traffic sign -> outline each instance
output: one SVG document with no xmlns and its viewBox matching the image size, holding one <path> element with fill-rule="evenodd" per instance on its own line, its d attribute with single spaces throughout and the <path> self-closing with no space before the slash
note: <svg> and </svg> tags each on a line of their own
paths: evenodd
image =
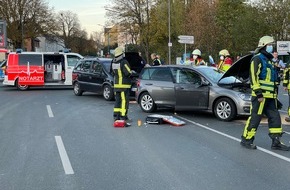
<svg viewBox="0 0 290 190">
<path fill-rule="evenodd" d="M 181 35 L 177 37 L 181 40 L 190 40 L 194 41 L 194 36 Z"/>
<path fill-rule="evenodd" d="M 179 38 L 178 42 L 184 44 L 194 44 L 194 36 L 181 35 L 177 37 Z"/>
<path fill-rule="evenodd" d="M 178 40 L 179 43 L 186 44 L 194 44 L 194 40 Z"/>
</svg>

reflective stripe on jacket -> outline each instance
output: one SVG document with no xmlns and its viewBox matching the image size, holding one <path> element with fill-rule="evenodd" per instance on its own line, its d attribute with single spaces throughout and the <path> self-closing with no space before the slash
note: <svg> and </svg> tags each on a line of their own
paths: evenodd
<svg viewBox="0 0 290 190">
<path fill-rule="evenodd" d="M 225 59 L 224 60 L 219 62 L 218 67 L 219 70 L 226 71 L 230 68 L 233 63 L 232 59 L 229 57 L 225 57 Z"/>
<path fill-rule="evenodd" d="M 289 90 L 290 86 L 290 77 L 289 79 L 290 75 L 290 72 L 289 74 L 290 70 L 290 63 L 287 63 L 285 68 L 283 72 L 283 86 L 288 88 Z"/>
<path fill-rule="evenodd" d="M 193 61 L 195 62 L 192 62 L 192 65 L 195 66 L 206 65 L 206 64 L 203 59 L 199 58 Z"/>
<path fill-rule="evenodd" d="M 259 53 L 252 58 L 251 62 L 250 71 L 250 75 L 252 92 L 252 96 L 261 96 L 261 95 L 266 98 L 277 98 L 277 82 L 278 82 L 277 78 L 277 73 L 274 66 L 273 62 L 269 59 L 263 54 Z"/>
<path fill-rule="evenodd" d="M 114 75 L 114 89 L 118 91 L 118 90 L 123 91 L 121 90 L 126 90 L 127 88 L 131 88 L 131 78 L 130 80 L 131 70 L 128 61 L 125 59 L 117 60 L 119 59 L 114 59 L 112 63 L 112 68 Z"/>
</svg>

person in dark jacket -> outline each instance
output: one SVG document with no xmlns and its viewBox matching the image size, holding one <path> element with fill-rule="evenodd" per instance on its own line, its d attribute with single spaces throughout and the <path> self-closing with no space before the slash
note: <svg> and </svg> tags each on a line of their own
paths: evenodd
<svg viewBox="0 0 290 190">
<path fill-rule="evenodd" d="M 151 56 L 152 61 L 153 61 L 151 66 L 157 66 L 161 65 L 161 62 L 158 58 L 156 53 L 152 53 Z"/>
<path fill-rule="evenodd" d="M 114 56 L 115 56 L 112 62 L 112 69 L 114 77 L 114 84 L 115 100 L 114 111 L 113 118 L 114 116 L 114 121 L 119 120 L 123 120 L 128 121 L 128 119 L 127 115 L 129 107 L 129 96 L 131 85 L 131 81 L 130 76 L 133 71 L 132 71 L 128 62 L 125 58 L 124 53 L 124 51 L 122 47 L 117 47 L 115 50 Z M 128 122 L 126 126 L 130 125 Z"/>
<path fill-rule="evenodd" d="M 272 62 L 273 56 L 272 54 L 274 41 L 273 37 L 269 36 L 264 36 L 259 40 L 258 47 L 255 51 L 256 56 L 255 54 L 251 60 L 250 69 L 250 79 L 252 91 L 252 96 L 251 100 L 252 102 L 250 114 L 251 114 L 247 121 L 242 135 L 240 144 L 245 147 L 249 149 L 256 149 L 256 145 L 253 143 L 255 136 L 257 130 L 264 113 L 268 118 L 269 136 L 272 140 L 271 148 L 276 150 L 280 150 L 289 151 L 290 147 L 285 145 L 280 141 L 280 137 L 282 137 L 283 131 L 282 132 L 281 119 L 280 114 L 278 110 L 278 102 L 277 97 L 278 85 L 278 78 L 274 63 Z"/>
</svg>

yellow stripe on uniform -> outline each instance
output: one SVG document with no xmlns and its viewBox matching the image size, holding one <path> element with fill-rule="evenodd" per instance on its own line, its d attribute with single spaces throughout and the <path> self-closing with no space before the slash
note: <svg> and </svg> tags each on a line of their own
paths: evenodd
<svg viewBox="0 0 290 190">
<path fill-rule="evenodd" d="M 261 115 L 262 115 L 265 103 L 265 99 L 264 97 L 262 103 L 261 101 L 259 106 L 258 113 L 256 114 Z"/>
<path fill-rule="evenodd" d="M 123 78 L 121 69 L 118 69 L 118 83 L 121 84 L 122 84 L 122 80 Z"/>
<path fill-rule="evenodd" d="M 281 126 L 278 128 L 269 128 L 269 132 L 273 134 L 275 133 L 275 134 L 279 133 L 278 134 L 282 133 L 282 127 Z"/>
<path fill-rule="evenodd" d="M 126 103 L 125 93 L 123 92 L 121 92 L 121 101 L 122 99 L 121 103 L 121 107 L 120 112 L 121 112 L 121 116 L 125 116 L 126 112 L 126 107 L 125 109 Z"/>
<path fill-rule="evenodd" d="M 130 74 L 131 70 L 127 64 L 125 64 L 125 67 Z"/>
</svg>

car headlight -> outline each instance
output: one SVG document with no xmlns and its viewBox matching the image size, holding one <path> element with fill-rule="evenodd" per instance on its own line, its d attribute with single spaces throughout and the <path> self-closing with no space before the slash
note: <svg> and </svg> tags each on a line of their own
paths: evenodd
<svg viewBox="0 0 290 190">
<path fill-rule="evenodd" d="M 251 101 L 251 95 L 249 94 L 240 93 L 239 96 L 242 100 L 247 101 Z"/>
</svg>

